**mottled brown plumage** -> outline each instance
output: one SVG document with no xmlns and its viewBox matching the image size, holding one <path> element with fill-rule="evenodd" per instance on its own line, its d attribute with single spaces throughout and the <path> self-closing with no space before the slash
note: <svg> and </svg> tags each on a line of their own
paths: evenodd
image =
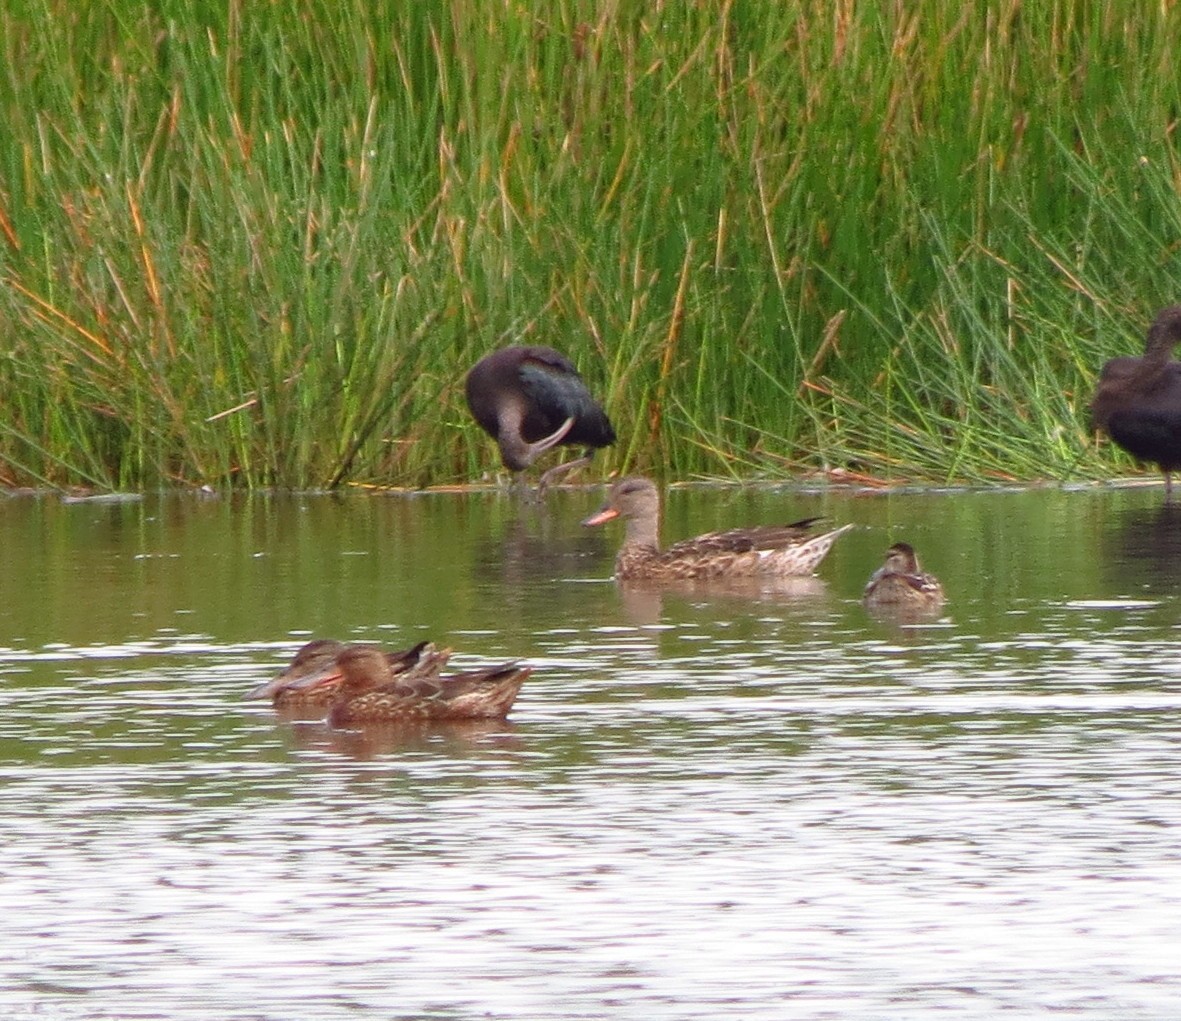
<svg viewBox="0 0 1181 1021">
<path fill-rule="evenodd" d="M 438 675 L 450 656 L 450 650 L 438 650 L 431 642 L 422 642 L 406 650 L 384 653 L 375 646 L 348 645 L 334 639 L 316 639 L 300 648 L 287 668 L 275 678 L 257 687 L 246 695 L 247 699 L 271 698 L 276 708 L 291 709 L 324 707 L 332 704 L 336 698 L 343 680 L 339 659 L 347 650 L 360 648 L 371 649 L 383 657 L 391 674 L 429 677 Z"/>
<path fill-rule="evenodd" d="M 1169 356 L 1181 339 L 1181 304 L 1161 309 L 1149 327 L 1144 356 L 1114 358 L 1104 364 L 1091 406 L 1093 426 L 1106 432 L 1116 444 L 1139 460 L 1157 464 L 1164 474 L 1167 501 L 1172 499 L 1172 472 L 1181 469 L 1181 363 Z"/>
<path fill-rule="evenodd" d="M 616 559 L 615 576 L 619 579 L 689 579 L 802 576 L 812 574 L 838 537 L 853 526 L 849 525 L 815 536 L 809 530 L 818 519 L 812 518 L 784 525 L 756 526 L 706 534 L 681 541 L 661 551 L 659 543 L 659 495 L 654 483 L 644 478 L 627 478 L 614 485 L 603 508 L 582 523 L 590 527 L 621 516 L 626 524 L 625 540 Z"/>
<path fill-rule="evenodd" d="M 938 579 L 922 570 L 914 550 L 908 543 L 898 542 L 888 548 L 884 565 L 877 569 L 870 578 L 863 593 L 863 603 L 870 609 L 937 610 L 944 604 L 945 597 L 943 589 Z"/>
<path fill-rule="evenodd" d="M 380 650 L 370 646 L 352 646 L 342 651 L 335 659 L 341 675 L 338 683 L 326 678 L 318 683 L 335 684 L 335 696 L 328 718 L 332 726 L 346 726 L 374 722 L 424 722 L 450 720 L 500 719 L 506 716 L 532 668 L 511 662 L 492 667 L 445 676 L 412 671 L 396 673 Z"/>
</svg>

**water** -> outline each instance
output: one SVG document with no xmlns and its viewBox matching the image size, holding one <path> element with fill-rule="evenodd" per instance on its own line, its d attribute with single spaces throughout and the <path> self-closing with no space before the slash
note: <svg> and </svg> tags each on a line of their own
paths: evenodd
<svg viewBox="0 0 1181 1021">
<path fill-rule="evenodd" d="M 816 515 L 857 523 L 804 591 L 633 593 L 606 581 L 619 532 L 580 530 L 600 492 L 555 491 L 544 514 L 496 494 L 203 500 L 174 496 L 120 504 L 0 500 L 5 576 L 0 595 L 0 1017 L 111 1018 L 935 1018 L 1175 1018 L 1181 1010 L 1181 663 L 1176 655 L 1181 561 L 1181 512 L 1162 510 L 1160 488 L 875 494 L 700 489 L 673 492 L 664 531 L 670 539 L 726 525 Z M 510 722 L 398 734 L 334 732 L 317 723 L 288 724 L 240 695 L 272 674 L 311 633 L 405 645 L 428 636 L 455 646 L 460 665 L 520 656 L 536 666 Z M 869 617 L 856 600 L 890 541 L 909 540 L 950 593 L 945 616 L 917 627 Z"/>
</svg>

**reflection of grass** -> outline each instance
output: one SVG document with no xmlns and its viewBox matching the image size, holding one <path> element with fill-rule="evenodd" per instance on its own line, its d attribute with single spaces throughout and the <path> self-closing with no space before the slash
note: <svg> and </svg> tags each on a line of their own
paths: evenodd
<svg viewBox="0 0 1181 1021">
<path fill-rule="evenodd" d="M 174 481 L 312 486 L 355 480 L 409 484 L 470 478 L 495 467 L 495 451 L 466 418 L 457 383 L 476 356 L 509 340 L 554 344 L 572 354 L 609 405 L 622 437 L 604 465 L 741 477 L 830 468 L 876 477 L 997 479 L 1103 473 L 1116 455 L 1091 450 L 1084 403 L 1104 357 L 1135 349 L 1154 309 L 1178 297 L 1174 53 L 1181 9 L 1122 5 L 986 3 L 591 4 L 574 0 L 527 0 L 513 5 L 345 0 L 293 12 L 287 5 L 167 3 L 147 15 L 116 0 L 82 6 L 54 0 L 0 10 L 5 47 L 0 142 L 0 481 L 142 486 Z"/>
</svg>

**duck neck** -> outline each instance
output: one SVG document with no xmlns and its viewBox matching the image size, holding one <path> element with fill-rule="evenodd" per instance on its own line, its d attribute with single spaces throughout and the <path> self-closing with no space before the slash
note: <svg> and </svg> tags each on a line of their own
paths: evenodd
<svg viewBox="0 0 1181 1021">
<path fill-rule="evenodd" d="M 654 553 L 659 551 L 659 519 L 657 514 L 627 518 L 624 545 L 631 548 L 642 548 Z"/>
</svg>

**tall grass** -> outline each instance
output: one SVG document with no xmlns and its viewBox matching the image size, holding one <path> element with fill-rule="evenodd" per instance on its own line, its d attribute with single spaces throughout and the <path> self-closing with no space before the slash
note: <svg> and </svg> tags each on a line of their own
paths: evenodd
<svg viewBox="0 0 1181 1021">
<path fill-rule="evenodd" d="M 973 480 L 1101 475 L 1129 464 L 1090 436 L 1084 405 L 1104 358 L 1137 349 L 1153 310 L 1181 298 L 1181 168 L 1175 131 L 1181 85 L 1171 41 L 1181 33 L 1178 5 L 1005 0 L 702 2 L 374 0 L 313 4 L 12 0 L 0 13 L 0 482 L 142 487 L 176 483 L 324 486 L 353 481 L 414 484 L 472 479 L 497 468 L 496 455 L 462 408 L 462 373 L 483 352 L 512 341 L 553 344 L 572 355 L 605 401 L 622 437 L 605 466 L 735 478 L 836 469 L 858 476 Z"/>
</svg>

